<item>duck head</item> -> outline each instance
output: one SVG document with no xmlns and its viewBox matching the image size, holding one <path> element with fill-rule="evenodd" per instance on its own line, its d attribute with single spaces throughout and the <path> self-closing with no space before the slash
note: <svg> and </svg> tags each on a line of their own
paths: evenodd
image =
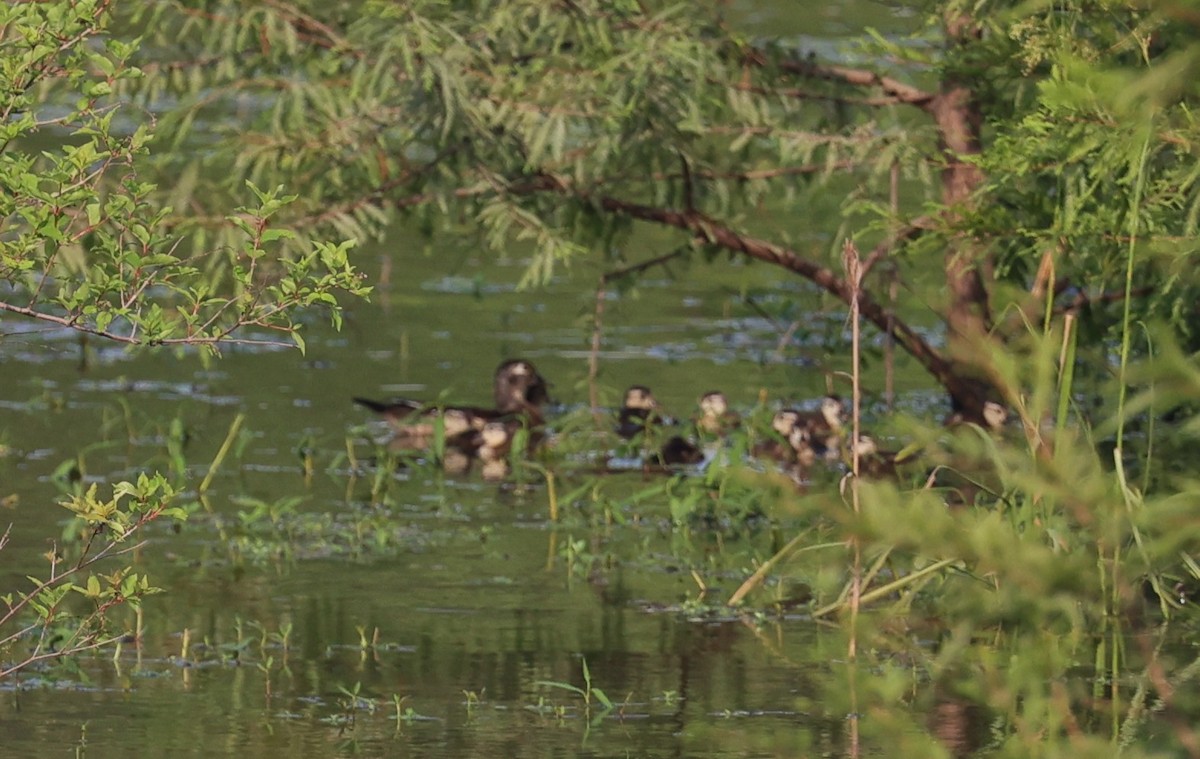
<svg viewBox="0 0 1200 759">
<path fill-rule="evenodd" d="M 875 454 L 878 450 L 876 442 L 871 438 L 867 436 L 860 436 L 854 445 L 852 450 L 860 456 L 870 456 Z"/>
<path fill-rule="evenodd" d="M 845 405 L 843 401 L 839 396 L 833 395 L 828 395 L 822 398 L 820 411 L 826 422 L 832 430 L 837 430 L 841 428 L 844 421 Z"/>
<path fill-rule="evenodd" d="M 537 409 L 548 400 L 548 383 L 536 370 L 531 362 L 521 359 L 515 359 L 504 362 L 497 368 L 494 378 L 494 399 L 497 410 L 504 412 L 515 412 Z"/>
<path fill-rule="evenodd" d="M 507 426 L 502 422 L 490 422 L 485 425 L 480 433 L 482 444 L 485 448 L 496 449 L 501 448 L 509 442 L 510 436 Z"/>
<path fill-rule="evenodd" d="M 788 441 L 795 452 L 797 462 L 803 466 L 810 466 L 816 461 L 816 453 L 811 443 L 811 438 L 809 432 L 805 427 L 797 425 L 793 428 L 788 436 Z"/>
<path fill-rule="evenodd" d="M 648 387 L 639 385 L 635 385 L 628 388 L 625 393 L 623 404 L 624 408 L 649 411 L 658 408 L 658 402 Z"/>
<path fill-rule="evenodd" d="M 704 417 L 712 419 L 716 419 L 721 417 L 728 413 L 728 402 L 726 397 L 721 391 L 711 391 L 703 395 L 699 401 L 699 406 Z"/>
<path fill-rule="evenodd" d="M 982 413 L 983 419 L 987 427 L 994 431 L 998 431 L 1004 427 L 1008 418 L 1008 411 L 1000 404 L 993 401 L 986 401 L 983 406 Z"/>
<path fill-rule="evenodd" d="M 789 439 L 799 420 L 800 416 L 797 411 L 785 409 L 775 413 L 772 420 L 772 429 L 786 439 Z"/>
</svg>

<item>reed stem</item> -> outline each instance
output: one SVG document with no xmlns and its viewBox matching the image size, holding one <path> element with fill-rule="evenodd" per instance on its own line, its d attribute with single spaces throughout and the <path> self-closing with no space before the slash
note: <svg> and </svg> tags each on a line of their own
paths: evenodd
<svg viewBox="0 0 1200 759">
<path fill-rule="evenodd" d="M 207 491 L 216 473 L 230 450 L 244 420 L 244 413 L 239 413 L 234 419 L 216 456 L 211 464 L 205 477 L 198 488 L 198 492 L 202 494 Z"/>
</svg>

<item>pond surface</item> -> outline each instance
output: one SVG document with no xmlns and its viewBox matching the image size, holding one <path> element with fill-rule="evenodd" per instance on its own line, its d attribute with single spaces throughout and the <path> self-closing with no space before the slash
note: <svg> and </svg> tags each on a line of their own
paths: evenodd
<svg viewBox="0 0 1200 759">
<path fill-rule="evenodd" d="M 611 519 L 571 513 L 552 524 L 543 481 L 488 483 L 477 473 L 451 477 L 430 466 L 411 466 L 379 486 L 374 469 L 345 455 L 370 458 L 375 427 L 350 396 L 403 394 L 487 403 L 492 369 L 504 358 L 524 355 L 552 381 L 559 416 L 585 405 L 592 279 L 582 276 L 533 293 L 515 291 L 521 261 L 484 266 L 465 251 L 447 274 L 444 255 L 397 257 L 392 283 L 368 304 L 354 304 L 341 334 L 313 321 L 307 352 L 230 349 L 210 365 L 161 353 L 137 355 L 35 325 L 8 325 L 1 344 L 0 433 L 8 454 L 0 459 L 0 491 L 12 529 L 0 578 L 4 588 L 23 587 L 67 524 L 59 466 L 77 455 L 84 482 L 109 483 L 151 468 L 168 470 L 172 419 L 183 424 L 189 483 L 201 480 L 237 415 L 245 415 L 239 445 L 180 532 L 155 525 L 137 563 L 165 591 L 145 603 L 142 645 L 80 660 L 81 671 L 36 671 L 7 686 L 0 712 L 8 749 L 59 755 L 80 748 L 90 755 L 392 753 L 403 747 L 435 756 L 772 756 L 831 751 L 844 739 L 844 714 L 814 709 L 805 682 L 826 675 L 844 649 L 840 637 L 805 619 L 784 615 L 762 623 L 705 615 L 698 603 L 726 598 L 779 540 L 767 529 L 723 535 L 675 528 L 663 500 L 620 504 Z M 817 297 L 763 269 L 696 266 L 675 281 L 651 281 L 609 304 L 599 382 L 608 403 L 630 382 L 648 383 L 675 415 L 688 416 L 700 392 L 719 387 L 744 411 L 765 391 L 771 398 L 806 399 L 823 394 L 830 357 L 795 338 L 778 350 L 785 327 L 752 312 L 737 293 L 758 288 L 765 302 Z M 659 483 L 636 472 L 608 478 L 613 503 Z M 607 713 L 565 685 L 585 690 L 585 666 L 593 683 L 617 708 Z M 810 321 L 840 332 L 842 316 L 833 310 Z M 374 277 L 387 250 L 374 250 L 362 259 Z M 312 452 L 315 474 L 305 479 L 300 450 Z M 567 473 L 557 485 L 562 493 L 586 480 Z M 390 251 L 416 244 L 397 232 Z M 248 522 L 257 504 L 272 516 Z"/>
<path fill-rule="evenodd" d="M 711 611 L 792 534 L 787 514 L 772 514 L 771 526 L 693 530 L 674 521 L 660 479 L 633 472 L 608 476 L 597 510 L 548 519 L 552 495 L 541 477 L 493 482 L 417 464 L 383 477 L 369 464 L 378 427 L 349 398 L 397 395 L 488 403 L 492 369 L 507 357 L 527 357 L 550 379 L 559 418 L 585 408 L 595 284 L 601 272 L 582 264 L 542 291 L 518 291 L 522 257 L 493 261 L 448 240 L 434 248 L 398 229 L 385 245 L 361 249 L 360 266 L 379 285 L 370 303 L 351 304 L 341 333 L 314 319 L 306 331 L 308 353 L 230 348 L 216 361 L 149 352 L 137 355 L 61 331 L 6 319 L 0 328 L 0 523 L 13 525 L 0 569 L 0 589 L 27 587 L 26 575 L 41 573 L 65 526 L 63 463 L 74 460 L 85 483 L 108 483 L 175 466 L 169 441 L 181 440 L 187 483 L 199 483 L 239 416 L 238 444 L 181 530 L 155 525 L 137 563 L 164 592 L 145 603 L 141 643 L 79 660 L 79 668 L 32 671 L 1 688 L 0 725 L 6 755 L 81 756 L 246 755 L 595 756 L 768 757 L 844 755 L 849 752 L 848 705 L 823 702 L 818 682 L 849 677 L 841 631 L 787 611 L 791 587 L 779 586 L 779 612 L 763 619 L 713 615 Z M 695 263 L 643 280 L 635 291 L 609 294 L 598 380 L 602 404 L 612 406 L 629 383 L 648 384 L 675 416 L 689 416 L 700 393 L 719 387 L 743 413 L 763 398 L 811 403 L 848 362 L 821 346 L 841 342 L 846 314 L 812 289 L 766 268 Z M 750 27 L 788 25 L 803 44 L 831 46 L 866 23 L 915 24 L 907 15 L 870 2 L 797 7 L 785 18 L 765 3 L 743 5 Z M 988 741 L 984 710 L 948 698 L 929 705 L 931 729 L 912 728 L 950 753 L 964 753 Z M 935 419 L 942 411 L 926 377 L 901 360 L 896 383 L 906 409 Z M 869 737 L 863 755 L 896 756 L 897 734 Z M 590 481 L 582 470 L 560 474 L 559 496 Z M 659 254 L 668 245 L 648 234 L 634 260 Z M 794 235 L 820 241 L 830 232 L 800 222 Z"/>
</svg>

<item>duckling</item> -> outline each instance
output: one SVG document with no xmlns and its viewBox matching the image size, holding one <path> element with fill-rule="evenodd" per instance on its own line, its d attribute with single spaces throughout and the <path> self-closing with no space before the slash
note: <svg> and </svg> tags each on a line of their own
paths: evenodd
<svg viewBox="0 0 1200 759">
<path fill-rule="evenodd" d="M 967 425 L 975 425 L 991 436 L 1002 436 L 1008 417 L 1008 412 L 1001 404 L 990 400 L 985 402 L 976 414 L 957 405 L 944 422 L 951 436 L 944 441 L 948 448 L 931 452 L 933 467 L 927 475 L 927 480 L 937 488 L 945 491 L 947 504 L 952 507 L 968 506 L 983 502 L 990 502 L 1004 488 L 1000 472 L 991 456 L 980 451 L 975 436 L 965 434 Z"/>
<path fill-rule="evenodd" d="M 846 459 L 849 466 L 852 461 L 852 456 L 855 451 L 858 455 L 859 472 L 862 477 L 873 479 L 895 479 L 897 475 L 897 466 L 905 460 L 901 452 L 880 450 L 872 437 L 862 435 L 851 447 L 851 458 Z"/>
<path fill-rule="evenodd" d="M 828 459 L 836 459 L 839 455 L 839 444 L 844 425 L 845 404 L 838 395 L 826 395 L 822 399 L 819 411 L 798 412 L 796 427 L 807 430 L 809 444 Z"/>
<path fill-rule="evenodd" d="M 485 425 L 478 435 L 479 445 L 475 452 L 481 463 L 481 475 L 484 480 L 495 481 L 504 479 L 508 476 L 510 469 L 509 455 L 514 435 L 509 422 L 492 421 Z"/>
<path fill-rule="evenodd" d="M 794 462 L 804 468 L 810 468 L 817 460 L 817 451 L 813 446 L 808 431 L 802 427 L 796 426 L 789 435 L 788 442 L 793 450 Z"/>
<path fill-rule="evenodd" d="M 462 475 L 467 473 L 471 467 L 472 459 L 470 455 L 465 451 L 455 448 L 448 448 L 444 453 L 442 457 L 442 468 L 445 473 L 453 475 Z"/>
<path fill-rule="evenodd" d="M 496 482 L 505 480 L 511 472 L 511 465 L 507 458 L 501 458 L 490 461 L 486 461 L 482 463 L 480 470 L 480 474 L 483 480 L 490 482 Z"/>
<path fill-rule="evenodd" d="M 505 361 L 496 369 L 493 381 L 495 408 L 456 405 L 438 406 L 403 398 L 386 401 L 377 401 L 360 397 L 353 398 L 354 402 L 382 416 L 396 432 L 396 442 L 411 442 L 413 448 L 427 447 L 433 440 L 435 419 L 441 417 L 448 445 L 454 439 L 456 444 L 481 429 L 490 421 L 507 417 L 520 418 L 532 427 L 543 424 L 541 407 L 548 399 L 548 385 L 531 363 L 522 359 Z"/>
<path fill-rule="evenodd" d="M 817 452 L 812 445 L 807 429 L 801 426 L 795 426 L 788 435 L 788 442 L 793 452 L 793 456 L 784 469 L 785 473 L 791 478 L 798 487 L 803 487 L 807 485 L 809 478 L 809 472 L 818 458 Z"/>
<path fill-rule="evenodd" d="M 659 410 L 659 403 L 647 386 L 633 385 L 626 390 L 622 407 L 619 409 L 616 432 L 622 439 L 629 440 L 645 432 L 652 426 L 661 425 L 666 421 Z"/>
<path fill-rule="evenodd" d="M 721 437 L 740 425 L 740 420 L 736 413 L 729 410 L 729 405 L 726 396 L 721 391 L 709 391 L 699 398 L 700 416 L 693 421 L 698 435 L 702 437 Z"/>
<path fill-rule="evenodd" d="M 653 457 L 653 462 L 663 466 L 686 465 L 696 464 L 703 461 L 705 457 L 703 450 L 695 444 L 681 436 L 675 435 L 668 439 Z"/>
<path fill-rule="evenodd" d="M 789 439 L 799 418 L 799 413 L 790 409 L 782 409 L 773 415 L 771 427 L 774 435 L 758 442 L 751 448 L 751 455 L 757 458 L 765 458 L 774 460 L 778 462 L 789 462 L 795 459 L 796 452 Z"/>
<path fill-rule="evenodd" d="M 434 445 L 436 433 L 436 426 L 439 415 L 433 410 L 422 417 L 423 423 L 400 426 L 393 425 L 395 432 L 387 442 L 390 449 L 396 451 L 410 451 L 426 449 Z M 469 448 L 471 439 L 476 432 L 472 415 L 459 408 L 446 408 L 441 411 L 440 418 L 442 425 L 442 438 L 447 449 L 456 448 Z M 364 405 L 362 399 L 354 399 Z"/>
<path fill-rule="evenodd" d="M 506 460 L 511 449 L 513 433 L 506 422 L 494 421 L 486 424 L 476 437 L 478 445 L 475 451 L 477 457 L 485 463 L 500 460 Z"/>
<path fill-rule="evenodd" d="M 973 423 L 994 434 L 1001 432 L 1007 423 L 1008 417 L 1008 411 L 1004 406 L 994 401 L 988 400 L 983 405 L 978 416 L 972 414 L 956 403 L 952 411 L 943 422 L 943 426 L 950 428 L 958 427 L 964 424 Z"/>
</svg>

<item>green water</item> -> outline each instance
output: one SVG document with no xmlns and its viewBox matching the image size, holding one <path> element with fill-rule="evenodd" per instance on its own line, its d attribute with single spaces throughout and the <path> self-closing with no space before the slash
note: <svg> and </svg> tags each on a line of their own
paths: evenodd
<svg viewBox="0 0 1200 759">
<path fill-rule="evenodd" d="M 577 513 L 551 524 L 545 484 L 493 483 L 417 467 L 389 484 L 385 506 L 372 496 L 373 470 L 352 465 L 344 451 L 372 455 L 360 437 L 369 416 L 348 399 L 398 394 L 486 403 L 495 364 L 516 355 L 532 360 L 551 381 L 559 415 L 584 406 L 594 287 L 600 272 L 582 263 L 543 290 L 518 292 L 522 257 L 494 262 L 448 240 L 438 249 L 398 229 L 384 245 L 361 248 L 361 266 L 375 282 L 388 273 L 369 304 L 351 304 L 340 334 L 315 319 L 306 327 L 308 353 L 231 348 L 209 365 L 163 352 L 130 355 L 119 347 L 6 317 L 0 329 L 0 479 L 0 525 L 12 524 L 0 571 L 0 589 L 27 587 L 26 575 L 46 572 L 45 558 L 67 521 L 54 471 L 79 453 L 85 482 L 106 483 L 170 465 L 165 440 L 176 418 L 187 432 L 188 482 L 200 481 L 238 414 L 245 414 L 242 443 L 220 471 L 207 500 L 178 531 L 155 525 L 136 562 L 165 592 L 146 601 L 141 644 L 79 659 L 79 670 L 32 671 L 0 688 L 1 753 L 14 756 L 325 755 L 520 756 L 819 756 L 846 752 L 848 711 L 819 701 L 817 682 L 842 675 L 843 639 L 809 619 L 784 613 L 756 622 L 688 613 L 698 603 L 725 599 L 787 532 L 787 515 L 774 515 L 783 533 L 750 529 L 726 535 L 673 528 L 661 502 L 624 506 L 611 521 Z M 673 414 L 687 416 L 700 393 L 719 387 L 744 412 L 761 397 L 801 401 L 819 396 L 846 360 L 821 347 L 844 332 L 844 312 L 808 287 L 767 268 L 693 263 L 651 277 L 607 305 L 599 382 L 602 402 L 613 404 L 628 383 L 649 384 Z M 866 23 L 902 27 L 916 22 L 873 2 L 788 9 L 746 3 L 747 28 L 787 29 L 805 44 L 831 46 Z M 238 511 L 295 497 L 275 532 L 240 529 Z M 922 413 L 934 397 L 927 378 L 901 362 L 898 383 L 907 406 Z M 584 662 L 595 686 L 620 707 L 604 714 L 558 683 L 584 688 Z M 986 725 L 958 717 L 941 721 L 963 730 L 959 747 L 976 745 Z M 652 484 L 633 474 L 613 477 L 612 492 L 631 494 Z M 794 234 L 822 246 L 830 232 L 797 220 Z M 298 448 L 313 451 L 316 473 L 305 479 Z M 640 238 L 648 258 L 665 248 L 662 238 Z M 565 473 L 561 492 L 583 480 Z M 885 741 L 867 751 L 888 756 Z"/>
<path fill-rule="evenodd" d="M 349 397 L 401 393 L 487 402 L 492 367 L 506 356 L 525 355 L 550 379 L 563 412 L 584 403 L 591 283 L 570 281 L 531 293 L 514 291 L 521 263 L 480 268 L 464 257 L 461 270 L 487 277 L 482 296 L 445 274 L 441 258 L 413 256 L 371 304 L 354 306 L 340 335 L 314 321 L 307 353 L 232 350 L 208 367 L 165 354 L 135 355 L 36 326 L 9 326 L 1 344 L 0 431 L 12 454 L 0 460 L 0 495 L 17 499 L 0 517 L 13 524 L 0 584 L 21 588 L 66 522 L 53 472 L 81 449 L 85 480 L 103 483 L 167 464 L 164 439 L 171 418 L 184 420 L 191 483 L 202 477 L 237 413 L 245 414 L 246 442 L 239 456 L 227 461 L 208 496 L 214 516 L 201 509 L 178 532 L 154 528 L 137 564 L 167 591 L 146 602 L 142 646 L 125 645 L 117 658 L 82 657 L 83 673 L 34 673 L 5 689 L 0 714 L 12 750 L 61 754 L 85 744 L 88 755 L 239 752 L 323 755 L 340 748 L 384 754 L 404 745 L 441 756 L 675 755 L 706 756 L 782 755 L 839 742 L 842 715 L 813 713 L 805 696 L 806 672 L 829 666 L 821 629 L 802 619 L 779 618 L 759 627 L 732 619 L 692 619 L 680 608 L 703 596 L 689 569 L 702 570 L 711 600 L 726 597 L 744 577 L 750 557 L 770 555 L 772 535 L 747 533 L 719 551 L 705 551 L 712 536 L 674 531 L 660 502 L 622 513 L 625 523 L 595 530 L 578 517 L 550 524 L 545 485 L 498 484 L 416 468 L 390 486 L 391 506 L 372 505 L 370 470 L 357 474 L 340 454 L 369 417 Z M 609 309 L 600 380 L 610 400 L 629 382 L 650 383 L 672 411 L 686 415 L 701 392 L 720 387 L 744 410 L 765 390 L 773 397 L 805 398 L 823 393 L 825 355 L 791 347 L 775 358 L 780 328 L 746 311 L 735 294 L 744 286 L 772 286 L 778 298 L 815 297 L 767 270 L 697 267 L 675 282 L 650 282 Z M 231 516 L 254 498 L 270 501 L 299 496 L 288 542 L 266 533 L 239 534 Z M 581 684 L 584 659 L 598 688 L 624 706 L 589 729 L 581 697 L 539 682 Z M 562 549 L 577 540 L 604 571 L 574 572 Z M 304 530 L 301 516 L 366 530 L 357 542 L 337 530 Z M 379 706 L 346 710 L 344 691 L 356 687 Z M 314 449 L 317 473 L 306 483 L 297 447 Z M 291 625 L 291 650 L 261 637 Z M 393 696 L 419 718 L 397 724 Z M 646 484 L 630 474 L 616 491 L 634 492 Z M 379 643 L 362 650 L 359 627 Z M 367 251 L 367 270 L 386 251 Z M 182 657 L 184 629 L 193 648 Z"/>
</svg>

